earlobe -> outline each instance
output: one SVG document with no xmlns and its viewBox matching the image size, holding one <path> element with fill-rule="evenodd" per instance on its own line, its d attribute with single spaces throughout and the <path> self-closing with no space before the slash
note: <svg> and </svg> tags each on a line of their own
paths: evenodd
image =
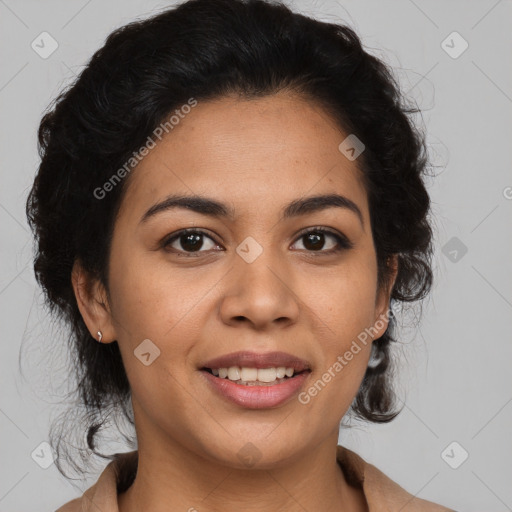
<svg viewBox="0 0 512 512">
<path fill-rule="evenodd" d="M 82 264 L 77 259 L 73 266 L 71 278 L 77 304 L 83 319 L 92 337 L 98 341 L 98 332 L 101 332 L 101 343 L 108 343 L 116 339 L 115 332 L 112 323 L 112 319 L 104 287 L 97 279 L 91 277 L 83 268 Z"/>
</svg>

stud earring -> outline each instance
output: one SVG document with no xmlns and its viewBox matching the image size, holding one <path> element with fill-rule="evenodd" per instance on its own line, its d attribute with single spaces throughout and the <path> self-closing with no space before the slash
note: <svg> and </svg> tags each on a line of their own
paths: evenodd
<svg viewBox="0 0 512 512">
<path fill-rule="evenodd" d="M 97 332 L 98 338 L 99 343 L 102 343 L 102 338 L 103 336 L 101 331 L 99 331 Z"/>
</svg>

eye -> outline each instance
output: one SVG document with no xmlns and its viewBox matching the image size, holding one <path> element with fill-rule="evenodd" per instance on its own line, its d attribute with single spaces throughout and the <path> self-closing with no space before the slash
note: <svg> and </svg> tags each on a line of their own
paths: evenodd
<svg viewBox="0 0 512 512">
<path fill-rule="evenodd" d="M 167 250 L 170 246 L 175 251 L 188 254 L 186 256 L 195 256 L 191 253 L 202 253 L 207 252 L 213 248 L 220 246 L 206 232 L 196 229 L 185 229 L 163 240 L 162 247 Z M 205 244 L 204 238 L 206 238 L 210 241 Z"/>
<path fill-rule="evenodd" d="M 305 250 L 309 252 L 318 252 L 324 255 L 338 252 L 345 249 L 349 249 L 353 247 L 353 243 L 349 241 L 346 237 L 342 235 L 322 227 L 315 227 L 302 232 L 299 236 L 299 240 L 304 240 L 303 245 Z M 325 247 L 326 239 L 331 239 L 331 243 L 328 246 L 327 250 L 321 250 Z"/>
<path fill-rule="evenodd" d="M 198 229 L 184 229 L 164 239 L 161 244 L 162 248 L 170 252 L 174 252 L 189 257 L 194 257 L 220 246 L 209 234 L 202 230 Z M 298 240 L 304 239 L 303 245 L 306 252 L 317 252 L 324 255 L 340 252 L 341 250 L 353 248 L 353 244 L 344 236 L 335 232 L 322 227 L 314 227 L 300 233 Z M 332 241 L 325 250 L 326 239 Z M 205 243 L 205 237 L 209 242 Z"/>
</svg>

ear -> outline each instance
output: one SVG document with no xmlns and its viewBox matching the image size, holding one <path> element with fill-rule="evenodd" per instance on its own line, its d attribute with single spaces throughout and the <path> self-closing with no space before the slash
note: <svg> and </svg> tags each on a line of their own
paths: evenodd
<svg viewBox="0 0 512 512">
<path fill-rule="evenodd" d="M 80 262 L 76 260 L 73 266 L 71 279 L 78 307 L 85 323 L 92 337 L 98 341 L 98 331 L 102 331 L 102 343 L 109 343 L 116 340 L 116 333 L 113 325 L 112 318 L 105 288 L 99 280 L 91 277 L 83 268 Z"/>
<path fill-rule="evenodd" d="M 388 258 L 387 265 L 390 269 L 390 275 L 387 283 L 383 286 L 377 292 L 375 313 L 374 328 L 376 333 L 373 339 L 378 339 L 383 335 L 387 328 L 389 323 L 389 311 L 391 294 L 398 272 L 398 254 L 394 254 Z"/>
</svg>

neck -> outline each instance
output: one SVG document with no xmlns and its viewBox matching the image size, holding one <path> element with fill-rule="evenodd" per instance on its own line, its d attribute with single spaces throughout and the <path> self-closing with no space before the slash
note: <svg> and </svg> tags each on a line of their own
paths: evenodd
<svg viewBox="0 0 512 512">
<path fill-rule="evenodd" d="M 338 432 L 336 430 L 320 445 L 296 454 L 293 459 L 270 469 L 237 469 L 209 459 L 167 438 L 165 443 L 145 443 L 139 437 L 138 464 L 136 480 L 127 491 L 118 496 L 119 512 L 133 512 L 143 510 L 155 512 L 167 512 L 172 505 L 172 510 L 211 512 L 216 511 L 231 512 L 243 510 L 249 512 L 273 512 L 280 509 L 295 512 L 310 510 L 361 512 L 368 510 L 362 489 L 349 486 L 341 467 L 335 459 Z"/>
</svg>

